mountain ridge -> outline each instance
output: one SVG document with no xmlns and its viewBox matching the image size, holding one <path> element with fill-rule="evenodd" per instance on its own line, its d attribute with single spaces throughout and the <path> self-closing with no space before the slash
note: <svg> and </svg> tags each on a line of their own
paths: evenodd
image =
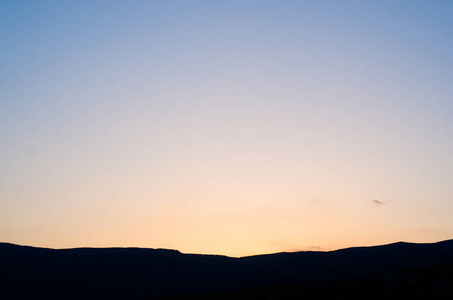
<svg viewBox="0 0 453 300">
<path fill-rule="evenodd" d="M 43 298 L 48 299 L 147 299 L 154 297 L 175 294 L 215 293 L 238 289 L 291 284 L 295 282 L 315 283 L 348 280 L 381 280 L 387 274 L 404 270 L 447 266 L 448 271 L 453 264 L 453 239 L 432 243 L 415 243 L 399 242 L 377 246 L 353 247 L 330 251 L 309 251 L 287 252 L 249 256 L 238 258 L 218 255 L 181 253 L 177 250 L 129 247 L 97 248 L 74 248 L 64 249 L 38 248 L 7 243 L 0 243 L 0 290 L 11 299 Z"/>
<path fill-rule="evenodd" d="M 186 253 L 176 249 L 164 248 L 133 247 L 91 247 L 87 246 L 85 247 L 63 248 L 58 248 L 42 247 L 18 244 L 13 243 L 9 242 L 0 242 L 0 247 L 10 246 L 14 247 L 18 247 L 36 249 L 42 249 L 59 251 L 82 250 L 104 250 L 108 249 L 117 250 L 123 250 L 127 249 L 132 250 L 147 250 L 162 251 L 177 252 L 181 254 L 188 255 L 216 256 L 218 256 L 233 258 L 243 258 L 259 256 L 275 255 L 279 254 L 294 253 L 327 253 L 346 250 L 351 249 L 362 249 L 380 247 L 386 247 L 396 245 L 400 246 L 405 245 L 427 245 L 447 243 L 453 243 L 453 239 L 448 239 L 430 243 L 410 242 L 402 241 L 394 242 L 386 244 L 382 244 L 366 246 L 354 246 L 332 250 L 311 250 L 289 251 L 285 251 L 261 254 L 256 254 L 241 256 L 232 256 L 220 254 L 208 253 Z"/>
</svg>

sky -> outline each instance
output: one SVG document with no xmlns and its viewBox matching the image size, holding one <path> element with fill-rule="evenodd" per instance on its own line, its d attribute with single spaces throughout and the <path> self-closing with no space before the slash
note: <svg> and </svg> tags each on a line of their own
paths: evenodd
<svg viewBox="0 0 453 300">
<path fill-rule="evenodd" d="M 242 256 L 285 251 L 326 250 L 397 242 L 433 242 L 453 238 L 453 1 L 250 1 L 246 0 L 186 1 L 165 0 L 145 1 L 40 1 L 0 0 L 0 241 L 51 248 L 95 247 L 138 247 L 178 249 L 182 252 Z"/>
</svg>

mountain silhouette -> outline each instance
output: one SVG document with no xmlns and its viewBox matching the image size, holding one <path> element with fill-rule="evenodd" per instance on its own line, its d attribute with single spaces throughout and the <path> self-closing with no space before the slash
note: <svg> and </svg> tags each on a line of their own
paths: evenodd
<svg viewBox="0 0 453 300">
<path fill-rule="evenodd" d="M 216 255 L 184 254 L 176 250 L 135 248 L 80 248 L 59 250 L 0 243 L 0 299 L 111 299 L 115 300 L 130 299 L 187 299 L 195 296 L 201 299 L 261 299 L 272 296 L 276 299 L 291 299 L 291 295 L 300 293 L 300 297 L 318 295 L 337 291 L 347 296 L 353 291 L 366 294 L 371 291 L 385 295 L 427 294 L 452 295 L 453 277 L 453 239 L 436 243 L 422 244 L 400 242 L 386 245 L 367 247 L 356 247 L 327 252 L 308 251 L 251 256 L 239 258 Z"/>
</svg>

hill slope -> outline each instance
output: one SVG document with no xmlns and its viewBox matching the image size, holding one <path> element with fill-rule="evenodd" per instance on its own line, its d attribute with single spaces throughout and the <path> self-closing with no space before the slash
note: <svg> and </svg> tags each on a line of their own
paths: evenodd
<svg viewBox="0 0 453 300">
<path fill-rule="evenodd" d="M 0 289 L 4 299 L 147 299 L 151 297 L 181 293 L 189 294 L 198 293 L 219 293 L 225 296 L 225 291 L 266 286 L 285 286 L 299 282 L 306 287 L 332 282 L 366 280 L 385 280 L 395 282 L 402 277 L 400 270 L 426 270 L 426 268 L 445 268 L 451 272 L 453 263 L 453 240 L 429 244 L 397 243 L 380 246 L 351 248 L 328 252 L 308 252 L 280 253 L 239 258 L 211 255 L 183 254 L 175 250 L 130 248 L 81 248 L 60 250 L 22 246 L 5 243 L 0 243 Z"/>
</svg>

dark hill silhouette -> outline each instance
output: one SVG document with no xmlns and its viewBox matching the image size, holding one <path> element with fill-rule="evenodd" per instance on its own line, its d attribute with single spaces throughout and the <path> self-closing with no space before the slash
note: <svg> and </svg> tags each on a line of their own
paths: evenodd
<svg viewBox="0 0 453 300">
<path fill-rule="evenodd" d="M 57 250 L 0 243 L 0 299 L 150 299 L 154 297 L 158 299 L 187 299 L 188 295 L 210 298 L 249 299 L 261 293 L 276 294 L 294 293 L 301 291 L 318 294 L 327 288 L 341 290 L 348 286 L 357 291 L 365 289 L 375 290 L 384 283 L 387 290 L 400 292 L 405 290 L 394 286 L 406 286 L 426 284 L 436 291 L 451 292 L 448 287 L 451 282 L 453 266 L 453 240 L 429 244 L 418 244 L 401 242 L 382 246 L 350 248 L 327 252 L 307 252 L 279 253 L 238 258 L 216 255 L 183 254 L 176 250 L 129 248 L 82 248 Z"/>
</svg>

